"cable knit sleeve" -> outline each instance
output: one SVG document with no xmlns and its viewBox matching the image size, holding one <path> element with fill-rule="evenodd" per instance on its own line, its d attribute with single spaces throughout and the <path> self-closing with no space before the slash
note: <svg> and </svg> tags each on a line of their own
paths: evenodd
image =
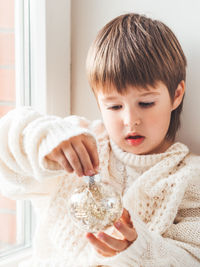
<svg viewBox="0 0 200 267">
<path fill-rule="evenodd" d="M 138 234 L 138 237 L 136 241 L 124 251 L 113 257 L 103 260 L 105 265 L 120 267 L 138 266 L 149 267 L 183 267 L 181 266 L 190 267 L 200 267 L 200 177 L 197 171 L 197 175 L 190 182 L 188 186 L 178 210 L 176 217 L 172 224 L 162 235 L 154 231 L 150 231 L 145 223 L 138 216 L 134 214 L 131 208 L 131 203 L 130 198 L 125 199 L 124 204 L 126 209 L 129 210 L 133 224 Z"/>
<path fill-rule="evenodd" d="M 14 198 L 19 197 L 26 198 L 38 193 L 43 194 L 48 193 L 50 188 L 56 187 L 52 185 L 52 180 L 67 174 L 59 165 L 52 161 L 44 159 L 49 152 L 63 141 L 80 134 L 92 134 L 88 129 L 89 123 L 86 119 L 74 116 L 70 116 L 63 119 L 55 116 L 45 116 L 40 114 L 29 107 L 23 107 L 11 111 L 0 120 L 0 138 L 1 142 L 0 151 L 0 187 L 3 194 Z"/>
</svg>

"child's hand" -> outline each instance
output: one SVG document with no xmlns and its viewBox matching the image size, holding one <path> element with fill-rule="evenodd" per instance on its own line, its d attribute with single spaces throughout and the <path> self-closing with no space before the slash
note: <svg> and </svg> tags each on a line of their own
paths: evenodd
<svg viewBox="0 0 200 267">
<path fill-rule="evenodd" d="M 60 164 L 66 171 L 70 173 L 74 171 L 75 171 L 78 176 L 84 176 L 82 175 L 90 176 L 96 174 L 98 169 L 99 161 L 96 143 L 95 139 L 91 136 L 82 134 L 81 135 L 75 136 L 63 142 L 50 153 L 46 156 L 48 160 L 49 159 L 52 160 Z"/>
<path fill-rule="evenodd" d="M 124 236 L 124 240 L 117 239 L 110 236 L 103 232 L 98 233 L 97 237 L 91 233 L 87 233 L 86 237 L 87 237 L 89 241 L 94 247 L 98 253 L 106 257 L 111 257 L 124 250 L 132 244 L 137 238 L 137 233 L 130 219 L 130 215 L 126 209 L 124 209 L 121 217 L 114 225 L 117 230 Z"/>
</svg>

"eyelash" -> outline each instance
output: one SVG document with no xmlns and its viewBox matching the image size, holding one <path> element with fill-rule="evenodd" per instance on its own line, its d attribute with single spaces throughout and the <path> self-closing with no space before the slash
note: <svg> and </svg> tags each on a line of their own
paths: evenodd
<svg viewBox="0 0 200 267">
<path fill-rule="evenodd" d="M 112 106 L 107 109 L 115 110 L 118 110 L 123 106 L 119 105 L 115 105 L 117 106 Z"/>
<path fill-rule="evenodd" d="M 148 108 L 154 105 L 156 103 L 154 102 L 139 102 L 139 106 L 141 106 L 143 108 Z M 114 105 L 116 106 L 112 106 L 107 109 L 114 110 L 118 110 L 122 108 L 122 105 Z"/>
<path fill-rule="evenodd" d="M 156 103 L 154 102 L 139 102 L 139 105 L 144 108 L 147 108 L 152 106 Z"/>
</svg>

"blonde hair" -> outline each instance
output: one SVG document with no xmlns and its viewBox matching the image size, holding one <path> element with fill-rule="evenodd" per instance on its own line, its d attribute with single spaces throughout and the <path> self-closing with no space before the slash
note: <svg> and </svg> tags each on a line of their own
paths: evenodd
<svg viewBox="0 0 200 267">
<path fill-rule="evenodd" d="M 115 89 L 121 94 L 125 94 L 127 86 L 134 86 L 148 89 L 148 86 L 155 86 L 156 82 L 160 81 L 164 83 L 168 89 L 172 102 L 174 97 L 176 88 L 180 82 L 186 78 L 186 59 L 180 44 L 173 32 L 163 23 L 157 20 L 150 19 L 143 15 L 131 13 L 123 15 L 117 17 L 104 26 L 100 31 L 91 46 L 89 50 L 86 62 L 86 68 L 88 79 L 90 84 L 95 94 L 99 90 L 104 92 Z M 170 126 L 166 137 L 171 140 L 174 140 L 177 131 L 180 125 L 180 114 L 182 109 L 183 101 L 176 110 L 172 111 Z"/>
</svg>

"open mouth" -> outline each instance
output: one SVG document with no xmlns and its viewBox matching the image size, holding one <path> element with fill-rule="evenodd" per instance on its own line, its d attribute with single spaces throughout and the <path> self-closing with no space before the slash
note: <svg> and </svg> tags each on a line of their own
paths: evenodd
<svg viewBox="0 0 200 267">
<path fill-rule="evenodd" d="M 129 144 L 130 145 L 136 146 L 142 143 L 145 138 L 145 137 L 140 135 L 134 134 L 136 135 L 130 135 L 126 137 L 126 140 Z"/>
<path fill-rule="evenodd" d="M 125 139 L 136 139 L 143 138 L 143 136 L 137 135 L 133 136 L 129 136 Z"/>
</svg>

